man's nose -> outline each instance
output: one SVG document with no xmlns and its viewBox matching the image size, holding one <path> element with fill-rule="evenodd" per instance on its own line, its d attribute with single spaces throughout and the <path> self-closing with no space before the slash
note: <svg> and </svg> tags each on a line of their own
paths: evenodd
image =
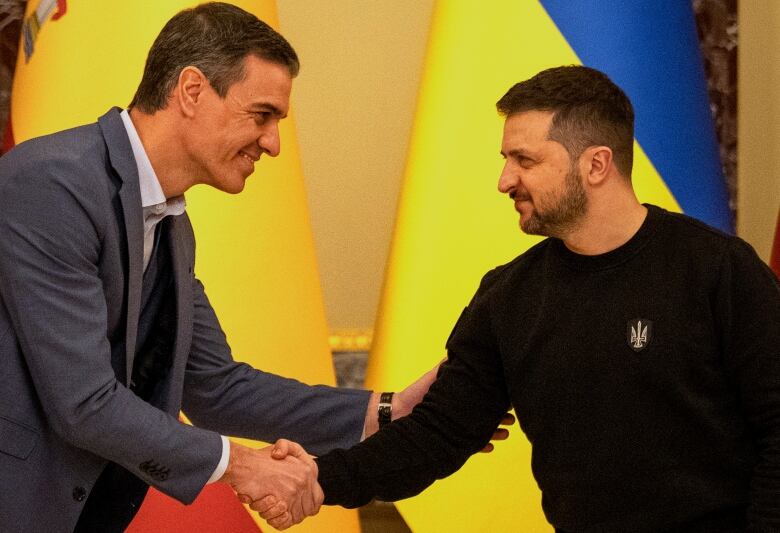
<svg viewBox="0 0 780 533">
<path fill-rule="evenodd" d="M 498 181 L 498 191 L 504 194 L 508 193 L 512 190 L 517 187 L 518 179 L 516 175 L 512 170 L 508 161 L 507 161 L 504 166 L 501 174 Z"/>
<path fill-rule="evenodd" d="M 280 152 L 280 132 L 279 134 L 278 122 L 268 126 L 262 133 L 258 139 L 258 145 L 263 151 L 272 157 L 278 156 Z"/>
</svg>

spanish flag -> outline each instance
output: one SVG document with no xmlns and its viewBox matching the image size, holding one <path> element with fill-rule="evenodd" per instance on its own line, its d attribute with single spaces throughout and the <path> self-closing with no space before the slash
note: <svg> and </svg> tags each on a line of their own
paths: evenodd
<svg viewBox="0 0 780 533">
<path fill-rule="evenodd" d="M 775 234 L 774 241 L 771 253 L 770 266 L 778 277 L 780 279 L 780 212 L 779 210 Z"/>
<path fill-rule="evenodd" d="M 499 155 L 503 121 L 495 112 L 495 103 L 512 85 L 549 67 L 580 63 L 603 70 L 631 97 L 637 116 L 633 183 L 640 199 L 674 211 L 683 211 L 729 232 L 732 228 L 707 100 L 690 2 L 674 0 L 502 0 L 478 8 L 475 3 L 455 0 L 436 3 L 414 125 L 367 377 L 368 385 L 376 390 L 396 390 L 444 357 L 444 344 L 461 310 L 469 302 L 484 272 L 517 256 L 539 240 L 518 231 L 516 215 L 496 189 L 503 162 Z M 530 470 L 530 445 L 517 427 L 507 443 L 499 443 L 493 453 L 474 455 L 456 475 L 437 482 L 420 496 L 397 503 L 398 509 L 415 533 L 455 531 L 551 531 L 541 509 L 541 496 Z"/>
<path fill-rule="evenodd" d="M 327 330 L 294 128 L 294 118 L 282 122 L 282 155 L 275 159 L 264 159 L 240 196 L 231 196 L 199 186 L 187 194 L 188 211 L 196 231 L 198 250 L 196 269 L 219 316 L 237 358 L 263 369 L 312 383 L 335 383 L 327 338 Z M 146 54 L 159 31 L 173 14 L 200 2 L 189 0 L 98 1 L 94 0 L 29 0 L 27 6 L 11 104 L 12 129 L 16 142 L 93 121 L 111 106 L 128 104 L 141 78 Z M 260 519 L 241 505 L 228 487 L 217 484 L 208 486 L 192 506 L 187 507 L 152 490 L 129 531 L 258 532 Z M 298 527 L 296 531 L 359 531 L 357 512 L 330 507 Z M 271 0 L 239 0 L 232 2 L 278 28 L 276 4 Z"/>
</svg>

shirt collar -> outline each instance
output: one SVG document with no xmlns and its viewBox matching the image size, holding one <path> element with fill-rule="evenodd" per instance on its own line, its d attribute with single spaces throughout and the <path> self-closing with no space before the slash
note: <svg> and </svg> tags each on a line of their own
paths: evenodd
<svg viewBox="0 0 780 533">
<path fill-rule="evenodd" d="M 143 208 L 159 205 L 167 205 L 168 214 L 180 214 L 184 212 L 185 202 L 183 195 L 166 200 L 158 179 L 129 114 L 126 108 L 120 114 L 127 132 L 138 171 L 141 199 Z"/>
</svg>

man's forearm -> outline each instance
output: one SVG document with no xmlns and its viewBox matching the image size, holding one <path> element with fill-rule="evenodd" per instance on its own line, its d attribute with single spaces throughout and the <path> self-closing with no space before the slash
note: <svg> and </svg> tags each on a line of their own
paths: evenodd
<svg viewBox="0 0 780 533">
<path fill-rule="evenodd" d="M 400 392 L 393 394 L 391 402 L 391 421 L 408 415 L 418 403 L 420 403 L 427 392 L 431 384 L 435 381 L 439 367 L 441 363 L 440 362 Z M 381 393 L 372 392 L 368 402 L 364 424 L 363 439 L 373 435 L 379 428 L 379 406 Z"/>
</svg>

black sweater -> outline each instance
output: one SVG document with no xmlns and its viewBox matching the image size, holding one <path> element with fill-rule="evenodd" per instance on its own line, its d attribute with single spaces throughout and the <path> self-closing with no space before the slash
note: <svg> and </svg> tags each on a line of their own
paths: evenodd
<svg viewBox="0 0 780 533">
<path fill-rule="evenodd" d="M 488 273 L 446 342 L 449 356 L 424 401 L 408 417 L 398 420 L 351 450 L 337 450 L 317 459 L 326 503 L 355 507 L 372 499 L 395 500 L 415 495 L 437 479 L 451 474 L 486 443 L 510 402 L 533 448 L 532 468 L 543 495 L 542 505 L 549 522 L 564 531 L 657 531 L 696 523 L 704 517 L 730 511 L 757 531 L 780 531 L 780 292 L 777 279 L 744 241 L 712 229 L 688 217 L 650 206 L 648 216 L 637 234 L 622 247 L 597 257 L 573 254 L 558 239 L 547 239 L 513 261 Z"/>
</svg>

